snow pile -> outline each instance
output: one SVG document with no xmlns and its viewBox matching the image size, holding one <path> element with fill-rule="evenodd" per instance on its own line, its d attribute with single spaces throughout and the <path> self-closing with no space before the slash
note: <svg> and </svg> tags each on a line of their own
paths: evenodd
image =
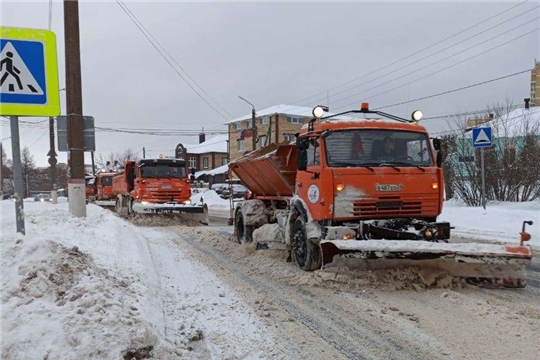
<svg viewBox="0 0 540 360">
<path fill-rule="evenodd" d="M 194 194 L 191 198 L 193 203 L 200 203 L 202 198 L 204 203 L 210 208 L 215 208 L 230 209 L 230 200 L 221 198 L 214 190 L 210 190 L 203 193 Z"/>
<path fill-rule="evenodd" d="M 12 206 L 2 205 L 2 303 L 3 338 L 2 349 L 4 358 L 118 358 L 130 350 L 135 352 L 155 347 L 160 331 L 156 322 L 160 315 L 158 305 L 145 300 L 140 296 L 151 284 L 142 282 L 140 266 L 148 260 L 136 255 L 137 238 L 132 232 L 121 229 L 115 221 L 108 221 L 100 209 L 90 213 L 86 220 L 67 217 L 65 204 L 55 206 L 49 203 L 26 204 L 26 237 L 16 233 Z M 130 250 L 110 240 L 116 235 L 134 241 L 134 249 Z M 123 271 L 118 271 L 123 258 L 133 263 Z M 111 266 L 105 268 L 105 256 L 98 262 L 93 255 L 106 255 Z"/>
<path fill-rule="evenodd" d="M 522 227 L 523 221 L 533 220 L 534 224 L 526 227 L 526 231 L 531 234 L 531 240 L 527 243 L 534 247 L 540 247 L 540 202 L 531 202 L 519 203 L 503 202 L 496 204 L 488 204 L 485 211 L 482 207 L 470 207 L 460 204 L 455 201 L 446 201 L 443 206 L 443 211 L 438 221 L 447 221 L 456 228 L 452 230 L 452 235 L 462 237 L 476 239 L 499 243 L 508 243 L 519 244 L 520 234 Z"/>
<path fill-rule="evenodd" d="M 244 302 L 203 265 L 193 262 L 178 234 L 159 229 L 139 228 L 125 222 L 109 211 L 93 205 L 87 206 L 88 216 L 83 219 L 71 217 L 67 212 L 67 204 L 37 203 L 25 203 L 26 225 L 26 237 L 15 233 L 13 202 L 2 202 L 2 209 L 2 348 L 2 358 L 9 359 L 114 359 L 151 357 L 161 359 L 186 358 L 260 358 L 272 353 L 276 346 L 272 334 Z"/>
</svg>

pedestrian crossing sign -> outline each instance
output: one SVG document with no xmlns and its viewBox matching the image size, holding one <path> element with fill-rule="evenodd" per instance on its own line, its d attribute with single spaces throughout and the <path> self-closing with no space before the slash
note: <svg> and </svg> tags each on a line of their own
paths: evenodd
<svg viewBox="0 0 540 360">
<path fill-rule="evenodd" d="M 20 28 L 0 27 L 0 115 L 21 116 L 58 116 L 60 112 L 56 42 L 56 36 L 52 31 Z"/>
<path fill-rule="evenodd" d="M 478 128 L 473 128 L 472 131 L 473 147 L 477 148 L 478 147 L 490 147 L 492 144 L 492 134 L 491 127 L 482 127 Z"/>
</svg>

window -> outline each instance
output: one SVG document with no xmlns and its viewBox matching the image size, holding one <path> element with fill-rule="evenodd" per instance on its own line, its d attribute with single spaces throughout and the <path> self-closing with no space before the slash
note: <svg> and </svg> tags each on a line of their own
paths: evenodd
<svg viewBox="0 0 540 360">
<path fill-rule="evenodd" d="M 284 139 L 284 140 L 288 142 L 292 142 L 295 138 L 295 135 L 293 134 L 289 134 L 285 133 L 284 135 L 283 133 Z"/>
<path fill-rule="evenodd" d="M 266 146 L 267 144 L 267 136 L 265 135 L 261 135 L 263 136 L 259 136 L 259 143 L 261 148 Z"/>
<path fill-rule="evenodd" d="M 237 140 L 237 146 L 239 151 L 243 151 L 244 149 L 244 141 L 242 138 L 241 140 Z"/>
<path fill-rule="evenodd" d="M 208 157 L 204 157 L 203 160 L 203 167 L 204 169 L 208 169 L 209 166 L 208 165 L 209 161 L 208 163 Z"/>
<path fill-rule="evenodd" d="M 195 168 L 196 170 L 197 166 L 197 161 L 196 157 L 190 157 L 189 160 L 189 168 Z"/>
<path fill-rule="evenodd" d="M 265 116 L 261 118 L 261 125 L 268 125 L 270 120 L 270 116 Z"/>
<path fill-rule="evenodd" d="M 307 165 L 310 166 L 316 165 L 320 165 L 320 154 L 319 139 L 313 139 L 309 141 L 309 147 L 307 151 Z"/>
<path fill-rule="evenodd" d="M 247 120 L 249 121 L 245 121 L 245 126 L 246 128 L 250 128 L 251 126 L 250 127 L 251 121 L 252 120 Z"/>
<path fill-rule="evenodd" d="M 298 124 L 302 124 L 303 122 L 301 118 L 299 117 L 292 117 L 288 116 L 287 118 L 287 122 L 292 123 Z"/>
<path fill-rule="evenodd" d="M 228 164 L 228 159 L 226 158 L 222 158 L 222 165 L 224 165 Z"/>
<path fill-rule="evenodd" d="M 388 166 L 387 164 L 398 166 L 433 166 L 433 160 L 431 154 L 429 140 L 425 133 L 409 131 L 385 130 L 369 130 L 350 130 L 336 131 L 327 136 L 325 140 L 325 149 L 327 160 L 330 166 L 335 167 L 362 166 L 362 165 L 373 166 Z"/>
<path fill-rule="evenodd" d="M 236 122 L 234 125 L 236 130 L 242 129 L 241 128 L 241 122 Z"/>
</svg>

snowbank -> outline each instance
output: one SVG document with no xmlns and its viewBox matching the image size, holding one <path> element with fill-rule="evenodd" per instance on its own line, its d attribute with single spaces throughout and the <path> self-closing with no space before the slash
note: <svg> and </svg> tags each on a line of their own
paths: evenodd
<svg viewBox="0 0 540 360">
<path fill-rule="evenodd" d="M 150 353 L 156 358 L 227 358 L 262 357 L 272 346 L 272 336 L 241 300 L 202 265 L 190 262 L 190 257 L 182 252 L 182 244 L 174 244 L 176 240 L 154 229 L 136 227 L 122 220 L 109 211 L 93 205 L 87 206 L 88 216 L 83 219 L 71 217 L 67 212 L 68 204 L 36 203 L 25 203 L 26 225 L 26 237 L 15 233 L 14 203 L 5 201 L 1 203 L 2 227 L 2 291 L 2 359 L 124 359 L 127 353 L 136 358 L 145 358 Z"/>
<path fill-rule="evenodd" d="M 193 203 L 199 203 L 203 197 L 203 202 L 210 208 L 230 209 L 230 200 L 221 198 L 214 190 L 210 190 L 205 192 L 192 195 L 191 199 Z"/>
<path fill-rule="evenodd" d="M 470 207 L 460 204 L 455 201 L 446 201 L 443 206 L 443 212 L 439 218 L 440 221 L 448 221 L 456 228 L 452 231 L 454 235 L 462 237 L 505 243 L 519 243 L 520 235 L 523 221 L 530 220 L 534 222 L 533 226 L 527 226 L 527 230 L 532 236 L 531 240 L 529 244 L 536 247 L 540 247 L 540 202 L 532 202 L 518 203 L 504 202 L 493 204 L 488 204 L 485 211 L 482 207 Z"/>
</svg>

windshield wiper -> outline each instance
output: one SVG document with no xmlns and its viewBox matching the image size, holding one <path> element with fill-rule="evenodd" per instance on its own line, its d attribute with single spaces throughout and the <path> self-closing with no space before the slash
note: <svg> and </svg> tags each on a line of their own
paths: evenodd
<svg viewBox="0 0 540 360">
<path fill-rule="evenodd" d="M 391 163 L 389 162 L 386 162 L 379 164 L 379 167 L 381 167 L 385 166 L 390 167 L 398 171 L 398 172 L 402 172 L 401 171 L 398 167 L 391 165 Z"/>
<path fill-rule="evenodd" d="M 427 171 L 424 168 L 418 165 L 410 163 L 405 162 L 389 161 L 384 164 L 390 164 L 403 165 L 412 166 L 416 167 L 424 172 Z"/>
<path fill-rule="evenodd" d="M 341 167 L 349 166 L 354 167 L 361 167 L 366 168 L 374 172 L 374 170 L 373 168 L 369 166 L 364 164 L 360 164 L 349 162 L 340 162 L 338 163 L 333 163 L 332 166 Z"/>
</svg>

